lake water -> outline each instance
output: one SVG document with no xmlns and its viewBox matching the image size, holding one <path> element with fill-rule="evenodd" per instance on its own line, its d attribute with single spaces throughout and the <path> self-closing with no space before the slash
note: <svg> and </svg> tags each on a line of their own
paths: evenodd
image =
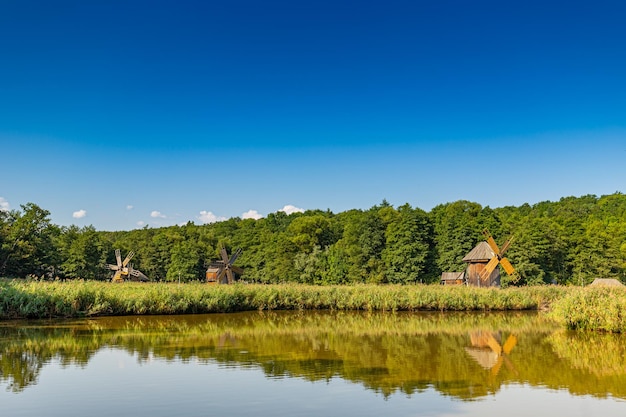
<svg viewBox="0 0 626 417">
<path fill-rule="evenodd" d="M 65 321 L 0 322 L 0 400 L 2 416 L 152 416 L 529 416 L 626 416 L 626 335 L 565 332 L 535 313 L 460 314 L 317 312 L 246 313 L 184 316 L 123 317 Z"/>
</svg>

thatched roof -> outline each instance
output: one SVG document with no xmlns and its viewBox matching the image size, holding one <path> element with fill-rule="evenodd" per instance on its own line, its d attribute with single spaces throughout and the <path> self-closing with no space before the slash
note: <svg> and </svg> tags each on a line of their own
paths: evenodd
<svg viewBox="0 0 626 417">
<path fill-rule="evenodd" d="M 473 248 L 462 260 L 465 262 L 471 262 L 482 261 L 486 262 L 495 256 L 495 254 L 489 245 L 484 241 L 482 241 Z"/>
<path fill-rule="evenodd" d="M 607 279 L 597 278 L 589 285 L 592 286 L 625 286 L 619 280 L 615 279 Z"/>
</svg>

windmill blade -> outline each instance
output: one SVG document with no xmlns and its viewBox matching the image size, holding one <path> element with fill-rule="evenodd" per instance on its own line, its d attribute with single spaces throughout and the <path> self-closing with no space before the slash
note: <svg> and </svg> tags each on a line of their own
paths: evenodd
<svg viewBox="0 0 626 417">
<path fill-rule="evenodd" d="M 116 265 L 108 264 L 107 267 L 112 270 L 116 271 L 120 269 L 120 266 Z"/>
<path fill-rule="evenodd" d="M 512 236 L 511 238 L 506 241 L 503 245 L 500 251 L 500 256 L 503 256 L 506 251 L 507 251 L 510 246 L 510 245 L 513 240 Z"/>
<path fill-rule="evenodd" d="M 220 254 L 225 265 L 228 265 L 229 263 L 229 259 L 228 254 L 225 248 L 223 246 L 220 251 Z"/>
<path fill-rule="evenodd" d="M 503 356 L 500 356 L 497 361 L 493 368 L 491 370 L 491 375 L 495 378 L 498 374 L 503 363 Z"/>
<path fill-rule="evenodd" d="M 120 268 L 122 267 L 121 252 L 119 249 L 116 249 L 115 251 L 116 261 L 117 259 L 117 264 Z"/>
<path fill-rule="evenodd" d="M 500 250 L 497 245 L 495 241 L 490 233 L 487 229 L 483 229 L 483 234 L 487 243 L 494 252 L 496 255 L 500 254 Z"/>
<path fill-rule="evenodd" d="M 510 354 L 517 342 L 517 337 L 511 334 L 507 339 L 504 344 L 503 346 L 503 350 L 506 355 Z"/>
<path fill-rule="evenodd" d="M 500 254 L 500 250 L 497 245 L 495 241 L 491 235 L 490 234 L 487 240 L 486 240 L 488 244 L 496 256 Z"/>
<path fill-rule="evenodd" d="M 130 272 L 131 275 L 137 278 L 139 278 L 139 280 L 145 281 L 149 281 L 149 278 L 144 274 L 140 271 L 135 269 L 131 269 Z"/>
<path fill-rule="evenodd" d="M 130 251 L 126 257 L 122 264 L 123 267 L 126 267 L 135 254 L 134 251 Z"/>
<path fill-rule="evenodd" d="M 480 278 L 484 280 L 488 278 L 494 270 L 498 264 L 499 260 L 497 256 L 494 256 L 486 265 L 484 269 L 480 272 Z"/>
<path fill-rule="evenodd" d="M 242 251 L 239 247 L 231 257 L 229 261 L 229 264 L 233 264 L 242 252 Z"/>
<path fill-rule="evenodd" d="M 507 356 L 502 356 L 504 363 L 509 370 L 516 376 L 520 375 L 519 374 L 517 370 L 513 364 Z"/>
<path fill-rule="evenodd" d="M 503 349 L 493 335 L 494 334 L 489 334 L 486 340 L 486 342 L 489 347 L 492 351 L 498 355 L 501 355 Z"/>
<path fill-rule="evenodd" d="M 232 264 L 231 269 L 232 271 L 238 275 L 243 275 L 244 271 L 243 269 L 237 266 L 233 265 Z"/>
<path fill-rule="evenodd" d="M 123 282 L 123 278 L 121 276 L 121 271 L 118 270 L 114 275 L 112 279 L 112 282 Z"/>
<path fill-rule="evenodd" d="M 502 258 L 500 261 L 501 264 L 508 275 L 513 275 L 515 272 L 515 270 L 507 258 Z"/>
<path fill-rule="evenodd" d="M 231 284 L 234 282 L 234 275 L 231 269 L 227 269 L 226 271 L 228 280 L 228 283 Z"/>
<path fill-rule="evenodd" d="M 221 284 L 223 278 L 226 273 L 226 269 L 225 268 L 221 268 L 218 273 L 217 275 L 216 282 L 219 284 Z"/>
</svg>

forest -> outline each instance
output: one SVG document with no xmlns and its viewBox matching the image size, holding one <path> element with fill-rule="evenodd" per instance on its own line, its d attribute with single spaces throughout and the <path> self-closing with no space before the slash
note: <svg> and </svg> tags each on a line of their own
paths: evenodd
<svg viewBox="0 0 626 417">
<path fill-rule="evenodd" d="M 442 271 L 462 271 L 465 267 L 462 258 L 483 238 L 482 231 L 487 227 L 499 245 L 512 236 L 514 241 L 506 254 L 518 273 L 514 276 L 502 275 L 502 286 L 547 284 L 586 285 L 596 278 L 616 278 L 626 284 L 626 195 L 617 192 L 612 195 L 571 197 L 514 207 L 492 208 L 464 200 L 438 205 L 428 212 L 405 204 L 395 208 L 385 201 L 366 210 L 356 209 L 335 213 L 328 210 L 313 210 L 288 215 L 280 211 L 258 220 L 234 218 L 221 222 L 199 225 L 189 222 L 185 225 L 157 228 L 146 227 L 129 231 L 98 231 L 92 226 L 57 226 L 50 221 L 50 212 L 33 203 L 21 204 L 21 210 L 0 211 L 0 277 L 49 279 L 111 280 L 112 272 L 106 265 L 115 263 L 114 249 L 121 249 L 123 256 L 131 250 L 137 252 L 131 263 L 154 281 L 202 281 L 209 262 L 219 259 L 219 250 L 223 246 L 230 252 L 236 248 L 244 249 L 236 264 L 246 270 L 241 280 L 252 283 L 303 283 L 316 285 L 371 283 L 385 284 L 438 283 Z"/>
</svg>

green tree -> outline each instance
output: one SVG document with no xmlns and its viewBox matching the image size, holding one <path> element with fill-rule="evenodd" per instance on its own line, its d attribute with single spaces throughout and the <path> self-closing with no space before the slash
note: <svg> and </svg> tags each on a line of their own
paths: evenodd
<svg viewBox="0 0 626 417">
<path fill-rule="evenodd" d="M 137 266 L 144 274 L 154 281 L 160 281 L 165 280 L 170 266 L 172 249 L 174 244 L 183 240 L 183 238 L 175 228 L 162 228 L 154 231 L 148 242 L 142 247 L 137 249 L 141 250 L 141 267 Z"/>
<path fill-rule="evenodd" d="M 482 207 L 478 204 L 463 200 L 436 206 L 430 213 L 432 221 L 436 253 L 435 262 L 439 272 L 450 271 L 463 271 L 466 266 L 462 260 L 465 255 L 471 251 L 476 244 L 483 239 L 481 233 L 483 228 L 480 221 Z M 499 232 L 491 229 L 492 234 Z"/>
<path fill-rule="evenodd" d="M 107 279 L 110 274 L 106 266 L 108 248 L 102 237 L 98 234 L 93 226 L 87 226 L 81 229 L 74 226 L 62 230 L 62 236 L 63 244 L 59 248 L 63 256 L 63 260 L 61 267 L 64 276 L 68 278 L 97 279 Z"/>
<path fill-rule="evenodd" d="M 42 275 L 54 272 L 58 265 L 59 260 L 53 242 L 55 238 L 60 232 L 59 228 L 51 223 L 49 218 L 50 212 L 32 203 L 21 205 L 22 212 L 15 210 L 4 215 L 3 226 L 5 235 L 2 245 L 2 253 L 3 257 L 0 261 L 0 276 L 7 276 L 24 277 L 29 274 Z"/>
<path fill-rule="evenodd" d="M 340 250 L 337 245 L 333 245 L 326 249 L 324 258 L 325 264 L 321 270 L 322 278 L 321 284 L 345 284 L 349 283 L 348 279 L 349 263 L 344 251 Z"/>
<path fill-rule="evenodd" d="M 323 282 L 325 262 L 325 255 L 319 246 L 315 246 L 311 252 L 300 252 L 295 255 L 294 262 L 294 268 L 300 273 L 298 279 L 299 282 L 309 284 L 322 284 Z"/>
<path fill-rule="evenodd" d="M 200 259 L 197 246 L 191 240 L 182 240 L 182 241 L 175 243 L 171 252 L 171 261 L 166 276 L 167 281 L 180 281 L 185 282 L 197 280 L 201 278 L 203 274 L 203 266 Z"/>
<path fill-rule="evenodd" d="M 398 207 L 396 218 L 388 224 L 386 231 L 386 244 L 382 254 L 382 259 L 385 264 L 385 276 L 387 281 L 393 283 L 413 283 L 421 281 L 432 281 L 436 278 L 432 273 L 432 227 L 425 211 L 411 208 L 408 204 Z"/>
<path fill-rule="evenodd" d="M 308 253 L 312 252 L 315 247 L 324 248 L 336 242 L 336 234 L 333 228 L 332 220 L 323 215 L 317 214 L 315 215 L 304 215 L 297 218 L 292 221 L 287 228 L 287 232 L 291 240 L 300 252 Z"/>
<path fill-rule="evenodd" d="M 387 206 L 380 207 L 376 206 L 366 211 L 354 210 L 345 213 L 340 217 L 343 224 L 343 235 L 336 245 L 335 249 L 339 257 L 346 260 L 348 265 L 347 270 L 346 281 L 351 283 L 384 282 L 384 264 L 381 257 L 385 244 L 385 235 L 386 225 L 378 212 L 382 208 L 386 210 Z"/>
</svg>

